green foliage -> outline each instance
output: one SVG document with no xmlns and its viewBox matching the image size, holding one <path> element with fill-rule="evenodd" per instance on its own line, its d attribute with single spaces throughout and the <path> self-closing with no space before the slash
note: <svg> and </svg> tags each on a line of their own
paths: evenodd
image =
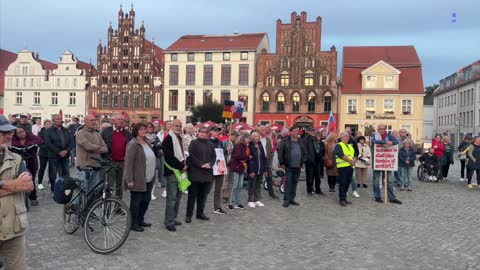
<svg viewBox="0 0 480 270">
<path fill-rule="evenodd" d="M 435 84 L 425 87 L 425 92 L 426 96 L 431 96 L 436 88 L 440 86 L 438 84 Z"/>
<path fill-rule="evenodd" d="M 371 136 L 375 131 L 375 127 L 372 125 L 368 125 L 370 126 L 366 127 L 364 136 Z"/>
<path fill-rule="evenodd" d="M 222 122 L 222 114 L 224 105 L 219 103 L 215 100 L 213 103 L 201 105 L 197 105 L 191 108 L 190 111 L 192 114 L 192 121 L 193 123 L 209 121 L 209 120 L 213 122 L 218 123 Z"/>
</svg>

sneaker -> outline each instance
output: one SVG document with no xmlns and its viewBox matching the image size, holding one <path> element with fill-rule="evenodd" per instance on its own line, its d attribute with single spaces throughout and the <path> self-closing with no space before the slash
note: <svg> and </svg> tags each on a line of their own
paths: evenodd
<svg viewBox="0 0 480 270">
<path fill-rule="evenodd" d="M 464 178 L 459 178 L 461 179 L 458 181 L 462 182 L 466 180 Z"/>
<path fill-rule="evenodd" d="M 352 196 L 356 198 L 359 198 L 360 196 L 357 191 L 353 191 Z"/>
<path fill-rule="evenodd" d="M 347 206 L 347 205 L 346 201 L 342 201 L 344 200 L 340 201 L 340 205 L 343 206 Z"/>
<path fill-rule="evenodd" d="M 392 203 L 397 204 L 402 204 L 402 202 L 397 199 L 392 199 L 394 200 L 388 200 Z"/>
<path fill-rule="evenodd" d="M 182 192 L 185 194 L 188 195 L 188 190 L 186 190 Z"/>
<path fill-rule="evenodd" d="M 234 210 L 235 209 L 233 205 L 229 204 L 231 205 L 228 205 L 228 209 L 230 210 Z"/>
<path fill-rule="evenodd" d="M 39 190 L 43 190 L 44 188 L 43 184 L 39 184 L 38 187 Z"/>
<path fill-rule="evenodd" d="M 429 181 L 433 181 L 433 176 L 429 176 Z"/>
<path fill-rule="evenodd" d="M 255 208 L 255 203 L 253 202 L 248 202 L 247 206 L 248 204 L 248 207 L 253 208 Z"/>
<path fill-rule="evenodd" d="M 363 184 L 363 188 L 368 188 L 368 185 L 367 184 Z"/>
<path fill-rule="evenodd" d="M 472 189 L 473 187 L 473 185 L 472 184 L 468 184 L 467 187 L 467 188 Z"/>
<path fill-rule="evenodd" d="M 256 204 L 254 205 L 261 207 L 262 207 L 265 205 L 259 201 L 257 201 L 253 203 Z"/>
<path fill-rule="evenodd" d="M 245 206 L 241 205 L 243 204 L 239 204 L 233 207 L 236 209 L 245 209 Z"/>
<path fill-rule="evenodd" d="M 168 197 L 167 196 L 167 193 L 165 189 L 161 192 L 163 193 L 160 195 L 164 198 Z"/>
<path fill-rule="evenodd" d="M 404 191 L 406 189 L 402 186 L 400 189 L 400 191 Z"/>
<path fill-rule="evenodd" d="M 437 177 L 435 176 L 433 176 L 433 181 L 438 181 Z"/>
<path fill-rule="evenodd" d="M 213 212 L 217 214 L 222 214 L 222 215 L 227 213 L 221 208 L 219 208 L 213 211 Z"/>
<path fill-rule="evenodd" d="M 412 188 L 410 187 L 407 188 L 408 191 L 412 191 Z"/>
<path fill-rule="evenodd" d="M 157 199 L 153 193 L 151 195 L 151 199 L 152 201 Z"/>
</svg>

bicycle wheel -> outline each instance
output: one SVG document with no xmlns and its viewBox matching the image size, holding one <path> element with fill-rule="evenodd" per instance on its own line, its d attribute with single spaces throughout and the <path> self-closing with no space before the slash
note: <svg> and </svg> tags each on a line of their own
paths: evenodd
<svg viewBox="0 0 480 270">
<path fill-rule="evenodd" d="M 283 194 L 285 193 L 285 185 L 283 182 L 279 187 L 279 191 Z"/>
<path fill-rule="evenodd" d="M 417 177 L 419 181 L 424 181 L 424 170 L 423 166 L 418 166 L 417 171 Z"/>
<path fill-rule="evenodd" d="M 266 180 L 263 182 L 263 186 L 265 190 L 268 190 L 268 185 Z"/>
<path fill-rule="evenodd" d="M 76 188 L 72 190 L 73 194 L 72 196 L 76 202 L 67 204 L 64 204 L 63 211 L 64 229 L 66 233 L 71 234 L 75 233 L 77 231 L 81 224 L 79 217 L 79 211 L 78 206 L 82 205 L 81 204 L 81 196 L 77 196 L 80 191 L 78 188 Z"/>
<path fill-rule="evenodd" d="M 95 253 L 106 254 L 113 252 L 122 246 L 127 239 L 130 231 L 131 223 L 131 215 L 128 207 L 124 202 L 116 198 L 109 198 L 105 199 L 100 199 L 95 202 L 89 210 L 85 220 L 84 233 L 85 239 L 88 245 Z"/>
</svg>

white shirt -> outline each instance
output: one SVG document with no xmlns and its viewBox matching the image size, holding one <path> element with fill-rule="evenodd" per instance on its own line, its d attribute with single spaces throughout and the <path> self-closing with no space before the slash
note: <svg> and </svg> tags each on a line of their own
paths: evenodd
<svg viewBox="0 0 480 270">
<path fill-rule="evenodd" d="M 41 124 L 39 125 L 36 124 L 32 126 L 32 133 L 37 136 L 38 136 L 38 134 L 42 128 L 43 126 Z"/>
</svg>

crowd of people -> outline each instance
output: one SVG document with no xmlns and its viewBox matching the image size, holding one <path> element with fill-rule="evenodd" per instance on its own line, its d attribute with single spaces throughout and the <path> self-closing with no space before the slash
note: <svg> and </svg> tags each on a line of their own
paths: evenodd
<svg viewBox="0 0 480 270">
<path fill-rule="evenodd" d="M 122 199 L 125 191 L 130 191 L 130 209 L 132 216 L 132 230 L 140 232 L 153 225 L 145 219 L 151 200 L 156 200 L 155 189 L 160 189 L 161 197 L 166 198 L 164 224 L 167 230 L 174 231 L 182 224 L 178 216 L 181 199 L 184 193 L 188 194 L 185 222 L 191 224 L 194 211 L 197 220 L 209 220 L 206 204 L 208 196 L 213 189 L 213 213 L 223 215 L 230 211 L 266 206 L 261 192 L 262 184 L 266 182 L 269 198 L 280 199 L 273 188 L 272 179 L 276 170 L 284 171 L 285 181 L 282 207 L 300 206 L 296 198 L 299 179 L 303 167 L 306 174 L 306 192 L 308 196 L 325 196 L 320 183 L 326 174 L 329 192 L 335 192 L 338 185 L 338 201 L 341 206 L 352 205 L 352 200 L 348 198 L 349 190 L 354 198 L 360 197 L 360 189 L 368 189 L 368 172 L 371 168 L 373 173 L 372 187 L 374 201 L 383 203 L 381 187 L 387 183 L 388 199 L 393 204 L 403 204 L 396 198 L 396 189 L 413 191 L 412 174 L 416 159 L 415 146 L 406 130 L 402 129 L 388 134 L 385 125 L 378 125 L 376 132 L 366 137 L 359 133 L 353 134 L 349 128 L 339 132 L 310 128 L 300 131 L 297 126 L 274 131 L 270 125 L 256 126 L 251 130 L 243 129 L 232 129 L 232 125 L 201 126 L 197 130 L 190 122 L 184 126 L 180 120 L 137 123 L 127 126 L 123 114 L 115 114 L 107 123 L 98 123 L 94 115 L 86 115 L 83 126 L 75 116 L 66 126 L 60 115 L 54 115 L 51 120 L 31 122 L 28 115 L 10 115 L 10 120 L 0 115 L 0 159 L 2 166 L 0 177 L 0 213 L 3 217 L 0 234 L 2 252 L 19 252 L 19 248 L 25 240 L 23 236 L 26 225 L 25 204 L 20 202 L 22 192 L 27 192 L 32 206 L 38 205 L 37 190 L 45 190 L 44 175 L 48 164 L 48 178 L 51 192 L 53 192 L 57 176 L 69 177 L 72 167 L 91 182 L 87 186 L 92 187 L 105 176 L 99 159 L 105 159 L 113 165 L 108 177 L 114 196 Z M 454 148 L 448 138 L 437 134 L 430 149 L 418 159 L 429 173 L 429 180 L 447 179 L 450 164 L 454 163 Z M 468 187 L 472 188 L 472 178 L 474 171 L 480 181 L 480 137 L 473 139 L 468 135 L 458 147 L 462 181 L 467 170 Z M 374 170 L 373 153 L 377 144 L 383 147 L 398 145 L 398 171 Z M 179 189 L 178 175 L 187 173 L 190 185 L 185 192 Z M 22 258 L 13 257 L 6 264 L 21 263 Z M 248 182 L 246 201 L 243 195 L 245 178 Z M 5 244 L 10 238 L 12 243 Z"/>
</svg>

